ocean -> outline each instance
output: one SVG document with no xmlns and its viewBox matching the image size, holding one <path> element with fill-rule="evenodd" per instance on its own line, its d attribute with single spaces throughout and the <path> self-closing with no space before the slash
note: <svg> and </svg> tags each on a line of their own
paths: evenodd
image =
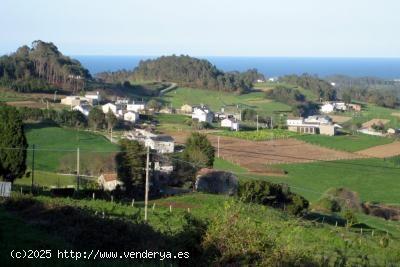
<svg viewBox="0 0 400 267">
<path fill-rule="evenodd" d="M 306 73 L 316 75 L 323 77 L 338 74 L 356 77 L 366 76 L 370 76 L 388 79 L 400 79 L 400 58 L 312 58 L 290 57 L 201 57 L 208 60 L 218 68 L 227 71 L 231 71 L 235 70 L 242 71 L 252 68 L 256 68 L 267 77 L 276 77 L 289 74 L 301 74 Z M 105 71 L 114 71 L 122 69 L 130 70 L 136 67 L 140 61 L 156 57 L 144 56 L 71 56 L 77 59 L 93 74 Z"/>
</svg>

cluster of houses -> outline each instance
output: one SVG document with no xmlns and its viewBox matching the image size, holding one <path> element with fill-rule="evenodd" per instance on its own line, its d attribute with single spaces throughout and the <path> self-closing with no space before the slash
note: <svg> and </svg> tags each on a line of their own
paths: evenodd
<svg viewBox="0 0 400 267">
<path fill-rule="evenodd" d="M 193 106 L 185 104 L 181 107 L 180 112 L 183 114 L 190 115 L 192 119 L 201 122 L 211 123 L 215 121 L 219 122 L 221 127 L 227 128 L 234 131 L 239 131 L 240 127 L 240 115 L 233 113 L 228 113 L 224 111 L 224 108 L 221 109 L 221 112 L 217 112 L 215 113 L 208 108 L 207 106 L 203 105 Z"/>
<path fill-rule="evenodd" d="M 91 109 L 95 106 L 101 106 L 102 111 L 105 113 L 112 112 L 116 117 L 120 119 L 131 123 L 135 123 L 139 118 L 139 114 L 146 110 L 146 104 L 143 102 L 128 101 L 130 100 L 125 98 L 115 100 L 114 102 L 103 103 L 101 96 L 100 96 L 99 92 L 89 92 L 82 96 L 67 96 L 61 100 L 61 104 L 70 106 L 72 110 L 75 110 L 80 112 L 86 116 L 88 116 Z"/>
<path fill-rule="evenodd" d="M 344 112 L 345 111 L 352 110 L 358 112 L 360 112 L 362 108 L 360 104 L 347 104 L 344 102 L 338 102 L 332 101 L 330 102 L 324 102 L 322 106 L 320 108 L 320 112 L 323 113 L 327 114 L 332 113 L 338 111 Z"/>
<path fill-rule="evenodd" d="M 332 120 L 329 116 L 325 115 L 314 115 L 306 118 L 298 117 L 300 118 L 287 118 L 287 124 L 288 130 L 291 131 L 303 134 L 320 134 L 325 135 L 332 136 L 336 135 L 338 128 L 342 128 L 339 124 L 334 124 Z"/>
</svg>

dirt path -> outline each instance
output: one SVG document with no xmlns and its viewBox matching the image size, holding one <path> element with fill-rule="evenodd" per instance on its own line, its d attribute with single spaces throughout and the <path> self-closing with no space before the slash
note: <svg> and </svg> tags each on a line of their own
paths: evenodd
<svg viewBox="0 0 400 267">
<path fill-rule="evenodd" d="M 398 141 L 392 143 L 378 146 L 376 146 L 363 150 L 355 152 L 357 153 L 357 154 L 369 157 L 374 157 L 381 158 L 392 157 L 398 155 L 400 155 L 400 142 Z"/>
<path fill-rule="evenodd" d="M 283 175 L 270 165 L 284 163 L 300 163 L 311 162 L 319 160 L 326 160 L 324 161 L 351 159 L 361 158 L 365 157 L 364 155 L 341 151 L 334 150 L 314 145 L 295 139 L 282 139 L 270 141 L 251 141 L 228 137 L 220 136 L 220 156 L 225 159 L 245 168 L 251 172 L 259 174 L 276 175 Z M 177 143 L 183 143 L 190 132 L 170 132 L 169 134 L 173 136 Z M 218 144 L 218 137 L 214 135 L 209 134 L 209 139 L 216 148 Z"/>
</svg>

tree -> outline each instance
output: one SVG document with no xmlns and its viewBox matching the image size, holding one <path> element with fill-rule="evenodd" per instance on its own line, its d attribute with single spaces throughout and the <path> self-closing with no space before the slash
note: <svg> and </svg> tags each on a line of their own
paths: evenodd
<svg viewBox="0 0 400 267">
<path fill-rule="evenodd" d="M 145 174 L 146 154 L 145 147 L 137 141 L 122 139 L 120 142 L 121 149 L 122 151 L 116 155 L 116 162 L 117 166 L 118 178 L 123 182 L 127 192 L 132 192 L 135 190 L 141 190 L 141 192 L 144 187 L 145 181 Z"/>
<path fill-rule="evenodd" d="M 212 167 L 214 162 L 215 147 L 213 147 L 205 134 L 201 134 L 195 131 L 186 141 L 185 148 L 183 152 L 183 156 L 184 160 L 188 161 L 194 164 L 199 167 Z"/>
<path fill-rule="evenodd" d="M 157 111 L 161 109 L 161 103 L 155 100 L 156 99 L 152 99 L 148 101 L 147 106 L 150 109 L 154 109 L 152 110 Z"/>
<path fill-rule="evenodd" d="M 4 180 L 12 182 L 17 178 L 22 177 L 26 170 L 26 160 L 27 152 L 26 150 L 28 146 L 24 131 L 22 120 L 18 114 L 17 110 L 14 108 L 6 106 L 0 106 L 0 175 Z"/>
<path fill-rule="evenodd" d="M 342 96 L 342 100 L 346 103 L 348 104 L 351 103 L 351 94 L 348 92 L 344 92 Z"/>
<path fill-rule="evenodd" d="M 89 113 L 88 117 L 89 125 L 94 129 L 92 130 L 97 130 L 97 128 L 101 128 L 104 125 L 105 121 L 105 115 L 102 110 L 101 110 L 98 108 L 93 108 Z"/>
<path fill-rule="evenodd" d="M 116 123 L 117 125 L 118 120 L 117 118 L 111 110 L 110 109 L 107 113 L 105 118 L 107 122 L 107 126 L 108 130 L 110 130 L 115 127 Z"/>
</svg>

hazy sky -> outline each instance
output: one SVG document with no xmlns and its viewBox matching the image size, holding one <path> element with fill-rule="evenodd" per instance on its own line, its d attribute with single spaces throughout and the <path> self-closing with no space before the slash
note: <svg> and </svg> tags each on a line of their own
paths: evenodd
<svg viewBox="0 0 400 267">
<path fill-rule="evenodd" d="M 400 1 L 396 0 L 210 0 L 0 0 L 0 54 L 9 53 L 22 44 L 28 44 L 37 39 L 54 42 L 62 52 L 72 55 L 137 55 L 188 54 L 198 56 L 309 56 L 350 57 L 400 57 Z"/>
</svg>

